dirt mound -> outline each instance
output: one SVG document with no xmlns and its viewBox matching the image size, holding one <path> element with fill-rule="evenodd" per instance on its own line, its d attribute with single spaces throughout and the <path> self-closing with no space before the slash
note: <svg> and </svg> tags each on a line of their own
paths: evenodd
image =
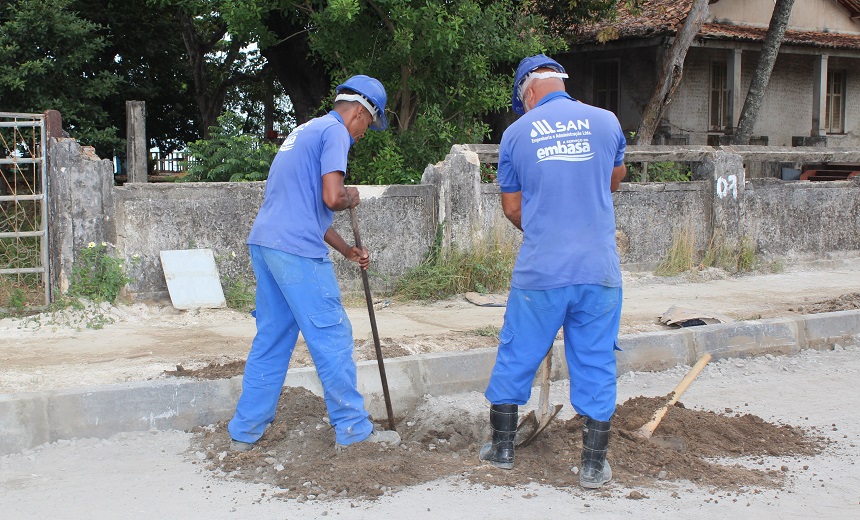
<svg viewBox="0 0 860 520">
<path fill-rule="evenodd" d="M 803 314 L 810 314 L 860 309 L 860 292 L 855 292 L 842 295 L 836 298 L 831 299 L 818 302 L 807 305 L 802 305 L 788 308 L 789 311 L 797 312 Z"/>
<path fill-rule="evenodd" d="M 486 412 L 425 403 L 400 420 L 397 427 L 403 441 L 399 448 L 360 443 L 340 452 L 335 449 L 333 431 L 326 419 L 325 401 L 302 388 L 286 388 L 281 396 L 276 418 L 252 452 L 231 453 L 225 422 L 196 430 L 192 448 L 211 470 L 226 477 L 268 484 L 281 488 L 278 496 L 304 501 L 337 498 L 373 498 L 411 486 L 447 477 L 463 478 L 478 484 L 515 487 L 537 482 L 580 493 L 577 474 L 581 447 L 581 418 L 554 421 L 530 446 L 516 450 L 516 467 L 508 472 L 478 462 L 477 449 L 490 438 Z M 632 432 L 647 421 L 666 398 L 636 397 L 617 407 L 609 455 L 615 481 L 627 487 L 646 488 L 687 481 L 728 493 L 757 492 L 764 488 L 781 488 L 789 473 L 787 467 L 768 461 L 767 456 L 812 456 L 824 448 L 825 438 L 792 426 L 771 424 L 753 415 L 692 410 L 676 405 L 670 409 L 656 433 L 681 437 L 687 448 L 679 452 L 635 436 Z"/>
</svg>

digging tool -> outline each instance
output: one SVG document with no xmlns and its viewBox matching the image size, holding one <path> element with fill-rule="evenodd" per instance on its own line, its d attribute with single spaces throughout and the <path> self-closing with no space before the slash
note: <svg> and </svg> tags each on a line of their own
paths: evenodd
<svg viewBox="0 0 860 520">
<path fill-rule="evenodd" d="M 646 439 L 650 439 L 657 444 L 679 451 L 683 451 L 685 444 L 683 439 L 670 436 L 652 437 L 655 430 L 658 426 L 667 412 L 669 407 L 675 404 L 680 397 L 711 359 L 711 355 L 705 352 L 674 389 L 668 402 L 656 411 L 650 421 L 635 431 L 636 435 Z"/>
<path fill-rule="evenodd" d="M 549 399 L 552 347 L 550 349 L 543 361 L 540 368 L 540 385 L 539 404 L 538 409 L 541 417 L 537 418 L 533 409 L 522 418 L 517 426 L 517 431 L 515 445 L 517 447 L 524 447 L 531 443 L 547 426 L 550 422 L 559 412 L 563 405 L 559 404 L 552 405 L 552 409 L 550 411 Z"/>
<path fill-rule="evenodd" d="M 389 391 L 381 347 L 370 289 L 368 277 L 366 270 L 360 269 L 368 310 L 375 350 L 379 368 L 382 386 L 390 430 L 396 431 L 393 411 Z M 362 249 L 362 245 L 359 232 L 357 216 L 354 208 L 350 208 L 350 214 L 356 248 Z"/>
</svg>

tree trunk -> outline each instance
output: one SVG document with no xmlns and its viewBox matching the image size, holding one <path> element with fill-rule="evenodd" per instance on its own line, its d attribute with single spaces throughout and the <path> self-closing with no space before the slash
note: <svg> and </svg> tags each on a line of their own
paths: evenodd
<svg viewBox="0 0 860 520">
<path fill-rule="evenodd" d="M 207 71 L 207 63 L 206 56 L 226 33 L 226 28 L 215 28 L 212 34 L 206 35 L 209 41 L 203 41 L 195 26 L 191 15 L 183 12 L 177 15 L 183 41 L 185 45 L 194 85 L 194 95 L 201 115 L 202 133 L 204 139 L 209 139 L 210 135 L 209 128 L 218 124 L 217 119 L 223 110 L 227 92 L 231 86 L 242 80 L 237 77 L 230 77 L 229 72 L 240 51 L 241 42 L 237 40 L 232 42 L 227 52 L 223 64 L 219 66 L 226 72 L 227 80 L 217 83 L 213 83 Z"/>
<path fill-rule="evenodd" d="M 688 50 L 694 38 L 709 14 L 709 0 L 694 0 L 686 19 L 677 34 L 668 51 L 668 55 L 656 86 L 644 109 L 639 127 L 636 132 L 635 144 L 651 144 L 658 123 L 666 106 L 671 102 L 671 97 L 681 81 L 684 61 Z"/>
<path fill-rule="evenodd" d="M 279 43 L 261 50 L 261 54 L 265 57 L 292 103 L 296 122 L 301 124 L 317 116 L 324 100 L 330 92 L 331 80 L 322 64 L 313 58 L 308 42 L 306 27 L 299 22 L 292 20 L 280 13 L 272 12 L 265 21 L 267 28 L 275 34 Z"/>
<path fill-rule="evenodd" d="M 749 144 L 751 135 L 761 107 L 762 100 L 786 30 L 793 5 L 794 0 L 776 0 L 775 6 L 758 61 L 743 107 L 737 129 L 732 139 L 732 144 L 739 145 Z"/>
</svg>

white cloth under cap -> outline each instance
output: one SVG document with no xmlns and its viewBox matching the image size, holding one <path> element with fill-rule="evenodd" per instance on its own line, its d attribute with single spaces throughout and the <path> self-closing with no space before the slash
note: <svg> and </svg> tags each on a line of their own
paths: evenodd
<svg viewBox="0 0 860 520">
<path fill-rule="evenodd" d="M 335 99 L 335 102 L 340 101 L 356 101 L 363 105 L 366 108 L 373 118 L 374 123 L 378 121 L 378 112 L 368 99 L 359 94 L 338 94 Z"/>
<path fill-rule="evenodd" d="M 519 88 L 519 97 L 521 101 L 529 84 L 534 80 L 539 79 L 558 78 L 563 80 L 569 77 L 566 73 L 554 71 L 549 71 L 545 72 L 532 72 L 526 75 Z"/>
</svg>

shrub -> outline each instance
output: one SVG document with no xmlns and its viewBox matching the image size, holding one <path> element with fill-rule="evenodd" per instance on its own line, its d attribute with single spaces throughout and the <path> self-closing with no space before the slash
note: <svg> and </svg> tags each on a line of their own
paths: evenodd
<svg viewBox="0 0 860 520">
<path fill-rule="evenodd" d="M 132 280 L 125 273 L 123 261 L 110 255 L 108 251 L 108 244 L 104 242 L 97 244 L 91 241 L 87 247 L 81 251 L 73 267 L 69 291 L 69 296 L 86 298 L 95 302 L 103 302 L 114 303 L 121 289 Z"/>
</svg>

